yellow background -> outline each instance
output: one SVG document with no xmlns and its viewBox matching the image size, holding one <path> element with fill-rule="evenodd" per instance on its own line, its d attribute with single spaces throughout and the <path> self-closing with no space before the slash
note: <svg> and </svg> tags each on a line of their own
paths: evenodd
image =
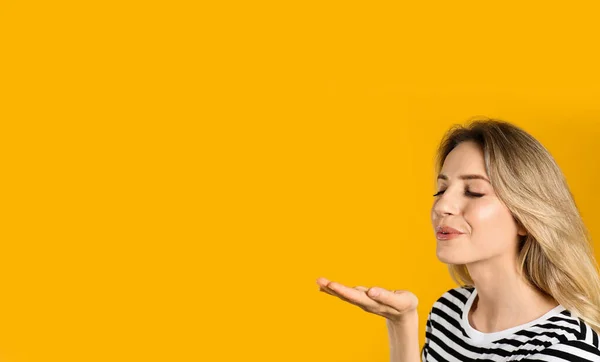
<svg viewBox="0 0 600 362">
<path fill-rule="evenodd" d="M 3 187 L 0 250 L 0 361 L 388 361 L 388 343 L 384 320 L 316 290 L 319 275 L 346 284 L 411 290 L 420 297 L 421 340 L 423 344 L 425 319 L 434 301 L 452 285 L 445 265 L 437 261 L 429 214 L 433 191 L 433 155 L 440 138 L 449 126 L 479 115 L 501 118 L 524 127 L 549 148 L 563 169 L 593 237 L 599 235 L 597 188 L 600 122 L 600 97 L 597 13 L 591 2 L 544 3 L 298 1 L 294 2 L 72 1 L 1 1 L 0 6 L 0 143 Z"/>
</svg>

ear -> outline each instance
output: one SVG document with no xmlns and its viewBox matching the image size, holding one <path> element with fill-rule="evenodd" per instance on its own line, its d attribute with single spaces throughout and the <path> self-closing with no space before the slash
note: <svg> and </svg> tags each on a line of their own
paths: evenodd
<svg viewBox="0 0 600 362">
<path fill-rule="evenodd" d="M 517 220 L 518 231 L 518 235 L 523 236 L 527 235 L 528 233 L 527 231 L 520 221 Z"/>
</svg>

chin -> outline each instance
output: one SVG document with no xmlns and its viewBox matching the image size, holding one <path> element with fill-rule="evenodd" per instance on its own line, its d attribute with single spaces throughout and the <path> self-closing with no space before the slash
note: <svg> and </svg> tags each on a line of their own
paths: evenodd
<svg viewBox="0 0 600 362">
<path fill-rule="evenodd" d="M 469 263 L 469 260 L 465 259 L 465 257 L 464 256 L 452 255 L 452 253 L 439 253 L 438 251 L 437 256 L 438 260 L 446 264 L 465 264 Z"/>
</svg>

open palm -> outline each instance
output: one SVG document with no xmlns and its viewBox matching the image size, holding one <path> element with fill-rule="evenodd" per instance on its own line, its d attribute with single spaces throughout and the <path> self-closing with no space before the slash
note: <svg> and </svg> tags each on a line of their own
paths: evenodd
<svg viewBox="0 0 600 362">
<path fill-rule="evenodd" d="M 378 287 L 367 288 L 362 286 L 348 287 L 336 282 L 330 281 L 322 277 L 317 279 L 319 290 L 355 305 L 368 312 L 382 316 L 393 322 L 401 320 L 406 313 L 416 310 L 418 303 L 418 298 L 412 292 L 404 290 L 399 290 L 391 291 Z"/>
</svg>

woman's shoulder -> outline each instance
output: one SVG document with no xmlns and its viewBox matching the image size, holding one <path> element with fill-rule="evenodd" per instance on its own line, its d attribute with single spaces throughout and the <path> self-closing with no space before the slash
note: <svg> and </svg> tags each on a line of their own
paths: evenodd
<svg viewBox="0 0 600 362">
<path fill-rule="evenodd" d="M 456 320 L 460 320 L 461 316 L 469 298 L 472 294 L 474 290 L 474 287 L 468 286 L 459 286 L 445 291 L 433 304 L 428 314 L 427 320 L 435 319 L 434 320 L 442 318 L 448 320 L 452 319 Z"/>
<path fill-rule="evenodd" d="M 447 304 L 452 303 L 450 304 L 461 306 L 461 307 L 465 305 L 468 299 L 472 294 L 475 288 L 472 286 L 465 285 L 449 289 L 445 292 L 435 301 L 434 306 L 439 303 L 443 304 Z"/>
<path fill-rule="evenodd" d="M 555 361 L 593 361 L 600 362 L 600 351 L 599 334 L 591 326 L 579 316 L 564 308 L 560 313 L 555 315 L 550 318 L 542 325 L 537 326 L 539 336 L 544 336 L 546 343 L 543 343 L 544 348 L 527 357 L 526 361 L 532 360 Z"/>
<path fill-rule="evenodd" d="M 573 361 L 589 361 L 600 362 L 600 350 L 598 342 L 598 334 L 586 323 L 582 321 L 582 328 L 587 328 L 588 332 L 584 336 L 562 335 L 559 337 L 560 341 L 554 343 L 539 351 L 534 354 L 528 356 L 524 361 Z"/>
</svg>

